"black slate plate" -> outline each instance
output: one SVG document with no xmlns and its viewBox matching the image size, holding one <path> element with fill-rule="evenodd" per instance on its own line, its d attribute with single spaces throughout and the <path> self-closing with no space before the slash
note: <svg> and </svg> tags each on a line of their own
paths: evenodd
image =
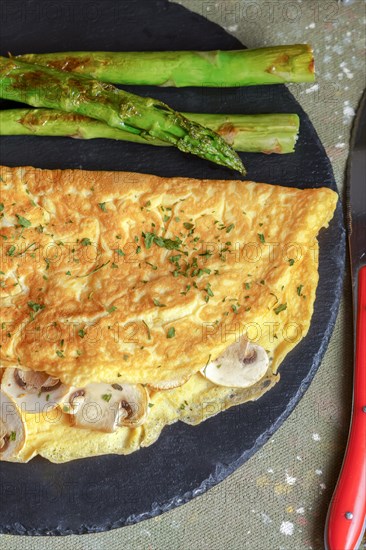
<svg viewBox="0 0 366 550">
<path fill-rule="evenodd" d="M 63 534 L 101 531 L 137 522 L 161 513 L 190 500 L 225 478 L 259 449 L 289 415 L 311 382 L 327 346 L 337 314 L 344 264 L 345 240 L 340 203 L 329 229 L 320 235 L 320 279 L 312 324 L 308 335 L 281 366 L 281 382 L 257 402 L 246 404 L 227 411 L 194 428 L 180 423 L 166 428 L 156 444 L 127 457 L 110 456 L 76 461 L 63 465 L 55 465 L 38 458 L 25 465 L 2 463 L 0 467 L 0 532 L 19 534 Z M 1 54 L 71 50 L 235 49 L 242 45 L 220 27 L 181 7 L 162 0 L 136 0 L 92 2 L 88 0 L 71 1 L 1 0 L 0 15 L 2 23 Z M 291 186 L 314 187 L 325 185 L 336 189 L 331 165 L 309 119 L 284 85 L 243 89 L 183 89 L 131 88 L 138 93 L 154 95 L 178 109 L 196 111 L 250 113 L 273 112 L 297 112 L 301 118 L 301 133 L 295 154 L 282 156 L 242 155 L 248 169 L 248 179 Z M 166 176 L 181 176 L 229 179 L 238 175 L 194 157 L 189 158 L 176 150 L 151 148 L 147 146 L 102 140 L 86 142 L 60 138 L 39 138 L 3 137 L 0 141 L 0 163 L 11 166 L 30 165 L 42 168 L 75 168 L 136 171 Z M 10 107 L 10 103 L 3 102 L 2 107 Z"/>
</svg>

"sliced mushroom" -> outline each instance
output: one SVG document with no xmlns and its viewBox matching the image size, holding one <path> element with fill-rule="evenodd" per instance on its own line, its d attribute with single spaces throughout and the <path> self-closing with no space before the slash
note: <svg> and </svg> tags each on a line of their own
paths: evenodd
<svg viewBox="0 0 366 550">
<path fill-rule="evenodd" d="M 25 444 L 25 425 L 23 421 L 19 410 L 15 402 L 6 394 L 0 390 L 0 460 L 8 460 L 15 457 Z"/>
<path fill-rule="evenodd" d="M 159 381 L 155 383 L 149 383 L 148 386 L 154 390 L 167 390 L 175 388 L 180 386 L 184 384 L 189 379 L 190 375 L 188 375 L 183 378 L 179 379 L 163 381 Z"/>
<path fill-rule="evenodd" d="M 28 370 L 23 370 L 18 368 L 8 367 L 5 370 L 1 383 L 1 388 L 16 402 L 23 412 L 32 413 L 38 413 L 46 407 L 48 411 L 55 408 L 69 390 L 69 387 L 61 383 L 59 379 L 54 378 L 43 372 Z"/>
<path fill-rule="evenodd" d="M 149 399 L 147 390 L 141 385 L 95 383 L 91 383 L 82 388 L 76 388 L 71 391 L 68 397 L 68 403 L 64 402 L 62 409 L 71 415 L 73 425 L 80 427 L 98 431 L 113 432 L 120 426 L 135 427 L 142 424 L 147 416 Z"/>
<path fill-rule="evenodd" d="M 241 338 L 240 341 L 229 346 L 223 354 L 213 361 L 209 362 L 201 371 L 204 376 L 212 382 L 220 386 L 233 387 L 240 387 L 244 388 L 253 385 L 263 377 L 268 369 L 269 359 L 267 354 L 263 347 L 249 342 Z"/>
</svg>

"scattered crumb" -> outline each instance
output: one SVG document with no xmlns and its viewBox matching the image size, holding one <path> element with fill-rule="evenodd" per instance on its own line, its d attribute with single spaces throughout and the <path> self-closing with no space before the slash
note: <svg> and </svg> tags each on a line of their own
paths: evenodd
<svg viewBox="0 0 366 550">
<path fill-rule="evenodd" d="M 305 509 L 302 507 L 298 507 L 300 508 L 296 509 L 296 513 L 299 514 L 303 515 L 305 513 Z"/>
<path fill-rule="evenodd" d="M 286 483 L 290 485 L 294 485 L 296 482 L 296 477 L 294 477 L 290 476 L 286 471 Z"/>
<path fill-rule="evenodd" d="M 320 441 L 321 439 L 319 434 L 317 433 L 313 433 L 312 435 L 312 439 L 315 441 Z"/>
<path fill-rule="evenodd" d="M 322 475 L 322 473 L 323 473 L 321 469 L 316 469 L 318 470 L 315 470 L 316 475 Z"/>
<path fill-rule="evenodd" d="M 261 512 L 261 517 L 264 524 L 268 524 L 272 523 L 272 519 L 267 514 L 263 512 Z"/>
<path fill-rule="evenodd" d="M 280 531 L 283 535 L 289 536 L 293 535 L 294 529 L 294 525 L 292 522 L 286 521 L 281 522 Z"/>
<path fill-rule="evenodd" d="M 315 84 L 309 88 L 306 89 L 305 92 L 307 94 L 314 92 L 319 90 L 319 84 Z"/>
</svg>

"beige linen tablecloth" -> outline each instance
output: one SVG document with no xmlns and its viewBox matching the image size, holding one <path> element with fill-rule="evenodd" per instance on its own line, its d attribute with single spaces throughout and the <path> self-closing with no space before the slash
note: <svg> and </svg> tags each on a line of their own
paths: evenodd
<svg viewBox="0 0 366 550">
<path fill-rule="evenodd" d="M 253 457 L 225 481 L 188 504 L 154 519 L 107 533 L 61 538 L 35 538 L 0 536 L 0 550 L 63 550 L 67 548 L 71 550 L 222 550 L 321 550 L 323 546 L 323 529 L 327 508 L 339 471 L 346 442 L 350 415 L 352 368 L 351 300 L 349 275 L 346 273 L 343 297 L 335 329 L 328 350 L 311 386 L 291 416 L 268 443 Z M 348 151 L 350 130 L 355 110 L 365 85 L 365 43 L 366 3 L 361 0 L 345 6 L 334 0 L 255 0 L 181 0 L 181 4 L 219 23 L 249 47 L 286 43 L 308 42 L 314 45 L 318 83 L 289 86 L 312 120 L 332 162 L 339 190 L 343 193 L 344 172 Z"/>
</svg>

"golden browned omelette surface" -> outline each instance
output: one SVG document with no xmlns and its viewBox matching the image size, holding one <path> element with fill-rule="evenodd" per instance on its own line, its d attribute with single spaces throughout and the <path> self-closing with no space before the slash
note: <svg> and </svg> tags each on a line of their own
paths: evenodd
<svg viewBox="0 0 366 550">
<path fill-rule="evenodd" d="M 80 386 L 91 381 L 149 383 L 188 377 L 200 370 L 210 358 L 216 358 L 240 333 L 258 342 L 273 356 L 273 369 L 308 330 L 318 275 L 314 269 L 309 277 L 306 270 L 310 258 L 317 253 L 316 236 L 332 217 L 337 199 L 337 194 L 326 188 L 301 190 L 251 182 L 164 178 L 136 173 L 47 170 L 2 167 L 1 172 L 1 305 L 2 333 L 1 362 L 3 367 L 14 365 L 46 372 L 69 385 Z"/>
</svg>

